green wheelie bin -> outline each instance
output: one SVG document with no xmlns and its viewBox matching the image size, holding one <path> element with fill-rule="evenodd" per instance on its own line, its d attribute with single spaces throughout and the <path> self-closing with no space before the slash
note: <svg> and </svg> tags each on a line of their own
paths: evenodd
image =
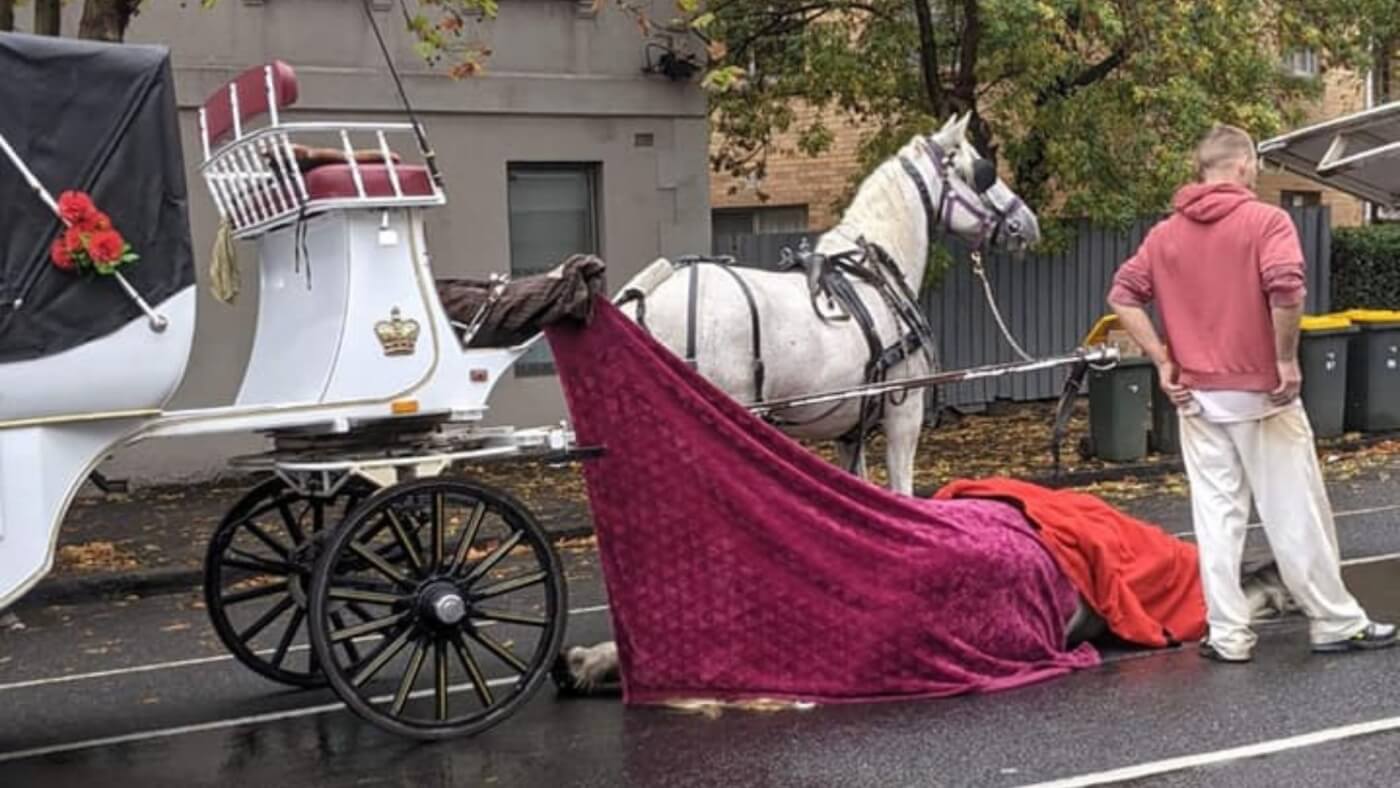
<svg viewBox="0 0 1400 788">
<path fill-rule="evenodd" d="M 1149 359 L 1141 357 L 1124 357 L 1112 369 L 1091 371 L 1089 380 L 1090 442 L 1093 455 L 1110 462 L 1129 462 L 1142 459 L 1147 453 L 1151 403 L 1155 368 Z"/>
<path fill-rule="evenodd" d="M 1344 313 L 1360 330 L 1350 338 L 1348 365 L 1346 405 L 1344 422 L 1347 430 L 1374 432 L 1400 429 L 1400 310 L 1352 310 Z"/>
<path fill-rule="evenodd" d="M 1330 315 L 1306 316 L 1301 320 L 1301 336 L 1299 348 L 1299 362 L 1302 375 L 1301 398 L 1315 437 L 1326 438 L 1341 436 L 1344 432 L 1348 385 L 1349 348 L 1352 339 L 1360 331 L 1346 315 Z"/>
<path fill-rule="evenodd" d="M 1175 455 L 1180 453 L 1180 436 L 1178 412 L 1160 385 L 1160 376 L 1154 364 L 1151 382 L 1152 394 L 1151 437 L 1148 445 L 1152 451 L 1164 455 Z"/>
</svg>

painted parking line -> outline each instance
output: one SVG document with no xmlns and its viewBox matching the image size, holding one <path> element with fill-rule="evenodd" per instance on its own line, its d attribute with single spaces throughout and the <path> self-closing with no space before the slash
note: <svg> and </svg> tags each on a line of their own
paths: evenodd
<svg viewBox="0 0 1400 788">
<path fill-rule="evenodd" d="M 147 664 L 100 671 L 0 684 L 0 692 L 137 674 L 185 668 L 228 661 L 234 659 L 233 654 L 222 654 L 213 656 Z M 598 613 L 608 610 L 608 605 L 600 605 L 570 609 L 569 616 L 574 616 Z M 289 649 L 289 651 L 297 651 L 309 649 L 309 644 L 300 644 Z M 275 649 L 265 649 L 256 653 L 264 656 L 274 653 Z"/>
<path fill-rule="evenodd" d="M 344 703 L 336 702 L 325 704 L 241 717 L 132 733 L 27 749 L 0 754 L 0 763 L 93 748 L 161 739 L 240 726 L 261 724 L 318 715 L 345 709 Z M 519 679 L 505 677 L 486 681 L 486 685 L 493 688 L 514 683 Z M 447 693 L 454 694 L 464 692 L 475 687 L 470 682 L 449 687 Z M 384 694 L 370 699 L 372 704 L 382 704 L 394 699 L 392 694 Z M 409 697 L 415 699 L 426 697 L 432 694 L 435 690 L 425 689 L 409 693 Z"/>
<path fill-rule="evenodd" d="M 1105 771 L 1081 775 L 1028 785 L 1021 788 L 1078 788 L 1119 783 L 1176 772 L 1315 746 L 1336 741 L 1400 730 L 1400 716 L 1335 727 L 1284 738 L 1269 740 L 1249 745 L 1171 758 Z"/>
<path fill-rule="evenodd" d="M 1344 519 L 1400 510 L 1400 504 L 1382 506 L 1337 512 L 1333 514 L 1334 520 Z M 1194 532 L 1190 530 L 1172 532 L 1173 536 L 1186 539 L 1194 539 Z M 1257 529 L 1262 527 L 1262 523 L 1256 521 L 1248 524 L 1247 529 Z"/>
</svg>

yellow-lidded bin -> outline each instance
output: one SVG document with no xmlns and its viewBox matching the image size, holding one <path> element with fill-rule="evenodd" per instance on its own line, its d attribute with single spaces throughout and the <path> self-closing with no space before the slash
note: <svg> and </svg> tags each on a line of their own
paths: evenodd
<svg viewBox="0 0 1400 788">
<path fill-rule="evenodd" d="M 1350 318 L 1340 314 L 1305 316 L 1301 322 L 1301 338 L 1299 350 L 1299 360 L 1302 373 L 1302 401 L 1316 437 L 1334 437 L 1343 434 L 1345 428 L 1348 376 L 1348 354 L 1350 341 L 1359 331 Z"/>
<path fill-rule="evenodd" d="M 1367 432 L 1394 430 L 1400 429 L 1400 310 L 1356 309 L 1341 313 L 1360 329 L 1349 338 L 1346 408 L 1344 421 L 1346 429 Z"/>
</svg>

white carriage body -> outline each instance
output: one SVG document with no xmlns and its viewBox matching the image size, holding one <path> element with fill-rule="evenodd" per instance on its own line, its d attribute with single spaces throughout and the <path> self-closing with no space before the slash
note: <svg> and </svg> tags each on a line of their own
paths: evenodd
<svg viewBox="0 0 1400 788">
<path fill-rule="evenodd" d="M 496 382 L 529 347 L 467 348 L 440 303 L 426 248 L 422 211 L 447 202 L 425 166 L 400 163 L 385 140 L 414 129 L 403 123 L 280 123 L 276 110 L 296 98 L 291 70 L 280 63 L 249 71 L 227 87 L 228 116 L 212 120 L 233 126 L 233 139 L 216 148 L 211 145 L 211 107 L 222 99 L 217 94 L 200 114 L 205 137 L 203 174 L 211 196 L 235 237 L 255 241 L 259 255 L 259 303 L 254 344 L 235 402 L 227 407 L 180 411 L 164 410 L 185 374 L 195 330 L 195 285 L 178 292 L 117 331 L 63 352 L 0 367 L 0 611 L 34 585 L 52 566 L 59 526 L 79 487 L 114 448 L 152 438 L 232 432 L 346 434 L 375 422 L 427 418 L 453 424 L 481 420 Z M 520 431 L 480 429 L 468 448 L 426 458 L 427 464 L 512 453 L 523 448 L 564 448 L 564 429 Z M 294 137 L 328 134 L 341 142 L 350 162 L 303 172 L 292 161 Z M 321 465 L 354 470 L 387 483 L 394 468 L 426 459 L 356 460 Z M 238 92 L 261 82 L 268 92 L 253 112 L 240 108 Z M 351 148 L 351 135 L 368 135 L 383 161 L 367 162 Z M 247 116 L 263 111 L 272 115 L 270 125 L 252 132 L 240 127 Z"/>
</svg>

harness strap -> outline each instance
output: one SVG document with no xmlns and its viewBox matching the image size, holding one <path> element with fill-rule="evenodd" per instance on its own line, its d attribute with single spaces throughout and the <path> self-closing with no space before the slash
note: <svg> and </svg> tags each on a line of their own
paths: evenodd
<svg viewBox="0 0 1400 788">
<path fill-rule="evenodd" d="M 766 371 L 762 356 L 761 323 L 756 301 L 750 285 L 728 265 L 718 261 L 695 259 L 682 262 L 688 267 L 690 276 L 687 312 L 686 362 L 693 370 L 698 370 L 697 343 L 699 265 L 704 262 L 713 263 L 731 277 L 738 285 L 746 301 L 750 313 L 751 333 L 751 348 L 755 385 L 755 402 L 762 402 Z"/>
<path fill-rule="evenodd" d="M 697 337 L 698 283 L 698 265 L 691 263 L 689 273 L 689 285 L 687 313 L 687 339 L 685 360 L 692 370 L 698 370 L 696 347 Z"/>
<path fill-rule="evenodd" d="M 941 225 L 942 211 L 946 206 L 946 197 L 948 189 L 945 183 L 940 190 L 940 207 L 936 208 L 927 184 L 913 163 L 901 154 L 898 158 L 904 170 L 914 184 L 919 194 L 930 230 L 930 242 Z"/>
<path fill-rule="evenodd" d="M 755 402 L 763 402 L 763 393 L 765 378 L 765 367 L 762 357 L 761 332 L 761 322 L 756 302 L 751 287 L 738 273 L 728 266 L 720 265 L 719 268 L 727 273 L 738 285 L 744 296 L 749 308 L 751 320 L 751 346 L 755 383 Z"/>
</svg>

